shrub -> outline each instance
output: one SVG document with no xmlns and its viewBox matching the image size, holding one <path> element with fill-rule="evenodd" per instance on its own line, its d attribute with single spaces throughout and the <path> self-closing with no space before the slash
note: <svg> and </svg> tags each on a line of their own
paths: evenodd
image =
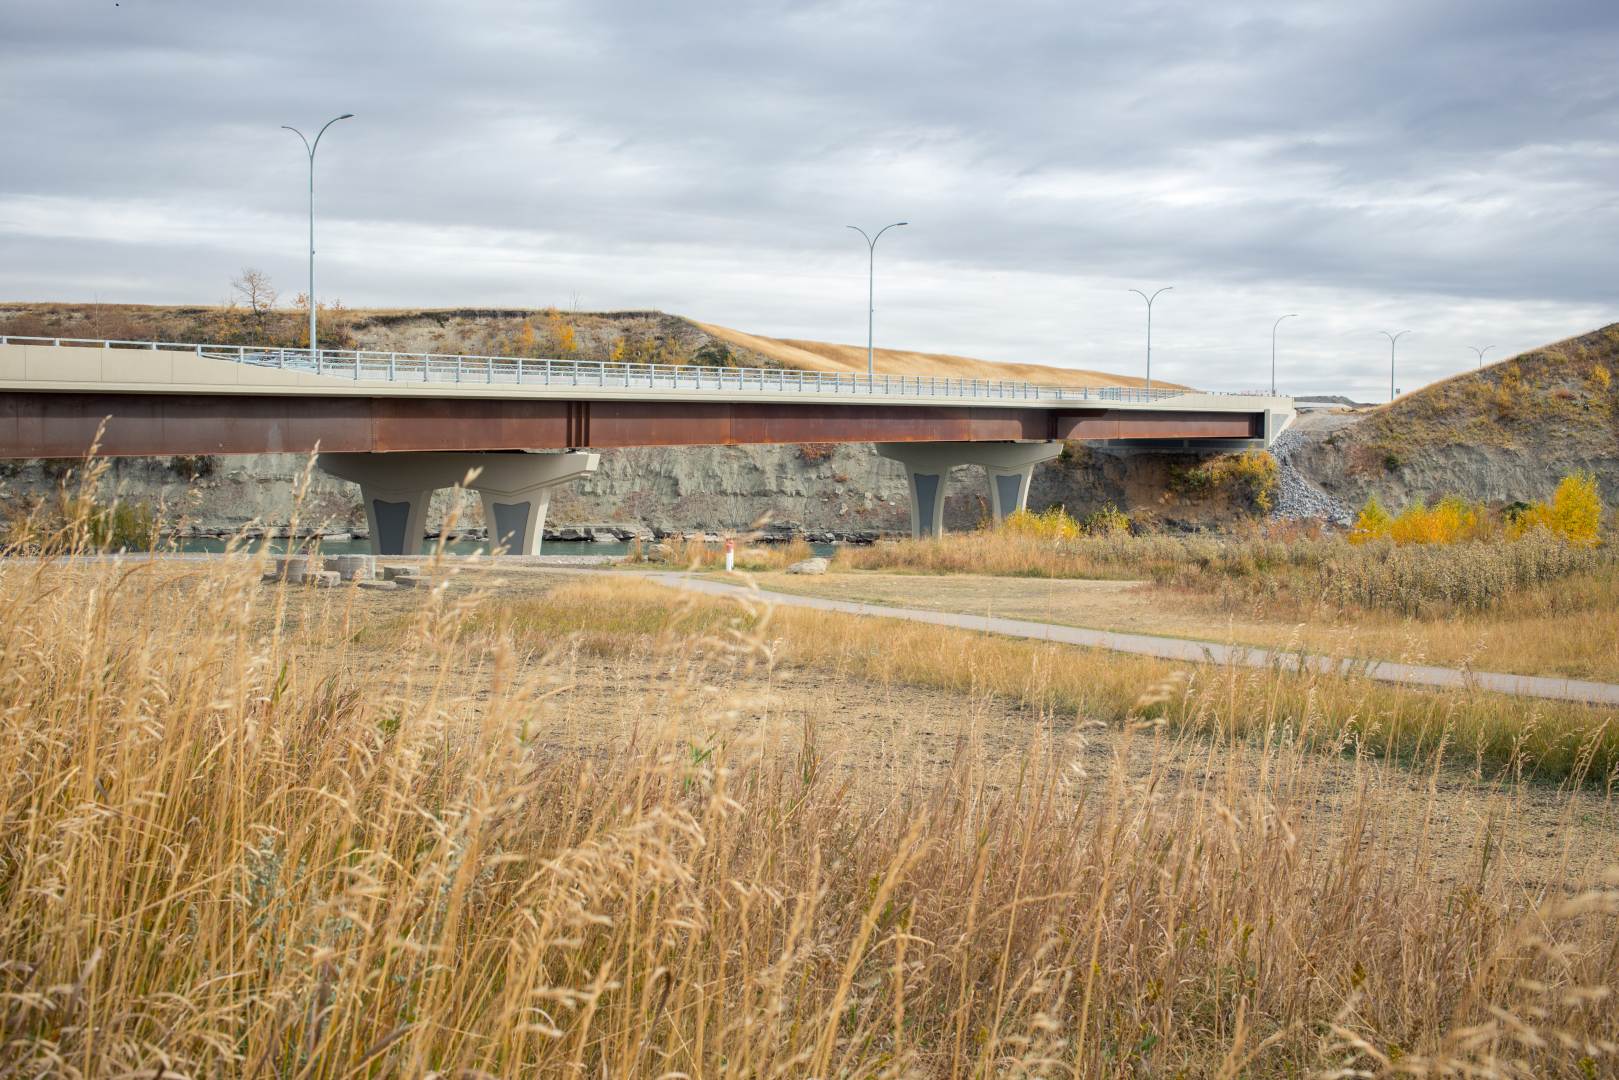
<svg viewBox="0 0 1619 1080">
<path fill-rule="evenodd" d="M 1132 524 L 1130 517 L 1120 510 L 1111 502 L 1086 517 L 1083 526 L 1085 533 L 1092 536 L 1105 536 L 1129 534 Z"/>
<path fill-rule="evenodd" d="M 1367 500 L 1349 534 L 1349 538 L 1352 543 L 1361 543 L 1389 537 L 1394 518 L 1382 505 L 1374 494 Z"/>
<path fill-rule="evenodd" d="M 1175 490 L 1194 495 L 1202 495 L 1217 491 L 1229 491 L 1253 509 L 1263 512 L 1269 511 L 1279 479 L 1279 465 L 1272 455 L 1264 451 L 1245 451 L 1238 454 L 1219 455 L 1193 467 L 1171 471 L 1170 483 Z"/>
<path fill-rule="evenodd" d="M 1447 496 L 1432 507 L 1420 504 L 1408 507 L 1391 522 L 1388 535 L 1396 544 L 1452 544 L 1464 539 L 1478 538 L 1483 513 L 1481 507 L 1454 496 Z"/>
<path fill-rule="evenodd" d="M 797 446 L 797 454 L 800 460 L 807 464 L 816 464 L 829 460 L 835 453 L 837 445 L 829 443 L 805 443 Z"/>
<path fill-rule="evenodd" d="M 1081 525 L 1060 506 L 1053 506 L 1038 514 L 1024 509 L 1015 511 L 1004 518 L 999 527 L 1002 532 L 1046 540 L 1077 540 L 1082 532 Z"/>
<path fill-rule="evenodd" d="M 1418 503 L 1404 508 L 1398 516 L 1392 516 L 1373 495 L 1363 508 L 1348 537 L 1353 544 L 1388 539 L 1399 545 L 1452 544 L 1465 540 L 1488 539 L 1497 532 L 1496 522 L 1481 505 L 1453 496 L 1446 496 L 1433 505 Z"/>
<path fill-rule="evenodd" d="M 1603 506 L 1595 476 L 1589 471 L 1579 470 L 1563 478 L 1550 501 L 1532 505 L 1518 515 L 1513 523 L 1513 534 L 1518 537 L 1538 529 L 1578 545 L 1593 546 L 1599 542 Z"/>
</svg>

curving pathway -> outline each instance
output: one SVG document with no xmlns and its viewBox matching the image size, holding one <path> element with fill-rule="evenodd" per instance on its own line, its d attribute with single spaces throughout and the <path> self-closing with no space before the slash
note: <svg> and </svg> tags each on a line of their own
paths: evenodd
<svg viewBox="0 0 1619 1080">
<path fill-rule="evenodd" d="M 677 573 L 654 572 L 644 575 L 664 585 L 709 595 L 758 598 L 779 605 L 895 619 L 1188 662 L 1358 675 L 1385 682 L 1426 688 L 1480 690 L 1515 696 L 1619 706 L 1619 684 L 1554 677 L 1532 676 L 1383 661 L 1363 661 L 1207 641 L 1091 629 L 1027 620 L 871 604 L 764 590 Z"/>
</svg>

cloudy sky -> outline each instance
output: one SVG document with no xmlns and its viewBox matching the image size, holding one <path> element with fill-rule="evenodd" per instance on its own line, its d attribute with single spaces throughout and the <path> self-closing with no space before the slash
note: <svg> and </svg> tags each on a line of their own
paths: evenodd
<svg viewBox="0 0 1619 1080">
<path fill-rule="evenodd" d="M 910 220 L 878 245 L 877 340 L 884 345 L 1135 372 L 1143 366 L 1144 303 L 1126 290 L 1174 285 L 1154 307 L 1154 375 L 1229 390 L 1265 385 L 1275 316 L 1298 312 L 1281 330 L 1281 388 L 1387 395 L 1389 347 L 1377 329 L 1402 330 L 1399 383 L 1406 389 L 1474 364 L 1469 344 L 1506 354 L 1619 319 L 1619 5 L 1612 0 L 1212 0 L 1108 3 L 528 2 L 490 0 L 235 4 L 149 0 L 0 0 L 0 299 L 217 303 L 244 264 L 265 268 L 288 297 L 304 288 L 307 161 L 286 123 L 312 130 L 341 111 L 357 115 L 329 130 L 317 157 L 318 295 L 356 305 L 552 305 L 585 309 L 657 308 L 764 334 L 852 342 L 865 340 L 866 247 L 845 225 Z"/>
</svg>

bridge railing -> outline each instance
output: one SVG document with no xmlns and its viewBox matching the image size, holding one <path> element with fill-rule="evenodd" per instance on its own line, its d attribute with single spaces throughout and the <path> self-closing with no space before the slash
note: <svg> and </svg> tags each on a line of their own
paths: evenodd
<svg viewBox="0 0 1619 1080">
<path fill-rule="evenodd" d="M 747 392 L 801 396 L 884 396 L 979 400 L 1077 401 L 1143 403 L 1170 399 L 1198 391 L 1125 387 L 1068 387 L 1017 381 L 906 375 L 830 373 L 783 368 L 736 368 L 693 365 L 668 365 L 359 350 L 276 348 L 256 346 L 0 335 L 0 344 L 71 346 L 124 350 L 179 351 L 213 359 L 356 381 L 429 384 L 498 385 L 687 392 Z"/>
</svg>

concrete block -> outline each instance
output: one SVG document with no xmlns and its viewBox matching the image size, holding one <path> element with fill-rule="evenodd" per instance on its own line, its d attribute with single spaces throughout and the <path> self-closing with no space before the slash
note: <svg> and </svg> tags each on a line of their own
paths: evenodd
<svg viewBox="0 0 1619 1080">
<path fill-rule="evenodd" d="M 416 567 L 408 565 L 385 565 L 381 567 L 383 578 L 387 580 L 393 580 L 399 576 L 415 576 L 418 572 Z"/>
<path fill-rule="evenodd" d="M 302 555 L 275 556 L 273 574 L 279 579 L 283 579 L 292 584 L 302 584 L 310 570 L 310 557 Z"/>
<path fill-rule="evenodd" d="M 426 588 L 430 583 L 429 579 L 413 574 L 411 575 L 401 575 L 391 579 L 391 583 L 399 588 Z"/>
<path fill-rule="evenodd" d="M 362 579 L 357 582 L 358 587 L 362 589 L 381 591 L 391 591 L 401 588 L 397 580 L 368 580 Z"/>
<path fill-rule="evenodd" d="M 368 580 L 375 577 L 375 556 L 359 554 L 342 554 L 328 560 L 327 569 L 338 571 L 343 581 Z"/>
</svg>

